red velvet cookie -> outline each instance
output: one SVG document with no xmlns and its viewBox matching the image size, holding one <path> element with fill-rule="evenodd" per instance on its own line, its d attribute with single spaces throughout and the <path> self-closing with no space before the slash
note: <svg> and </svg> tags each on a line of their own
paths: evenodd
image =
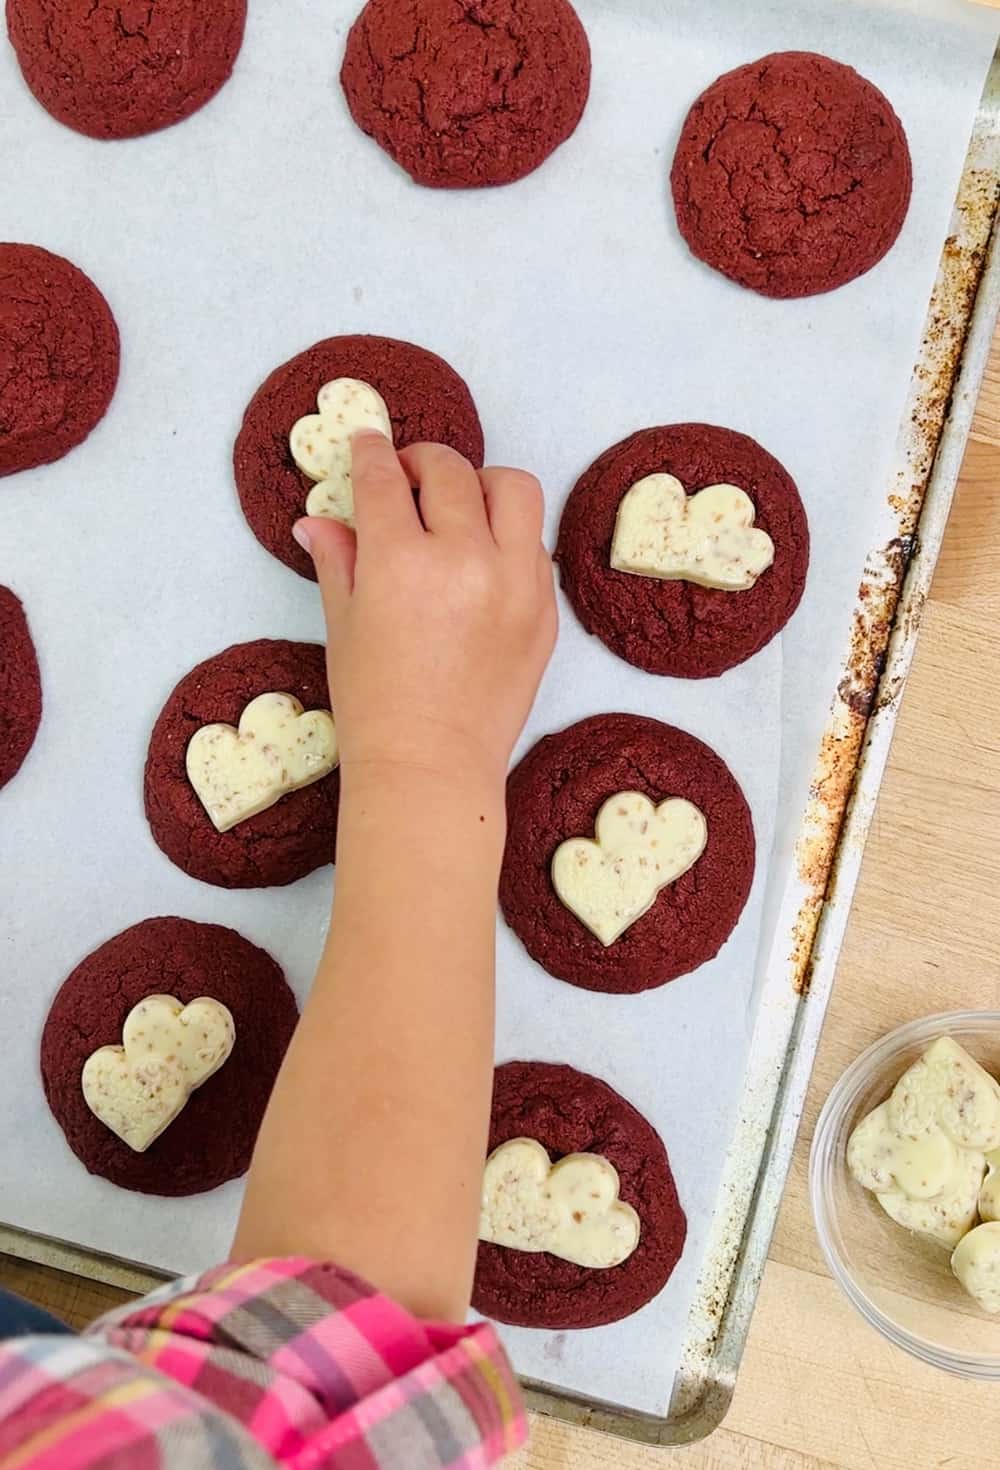
<svg viewBox="0 0 1000 1470">
<path fill-rule="evenodd" d="M 672 168 L 671 185 L 679 229 L 693 254 L 738 283 L 771 297 L 799 297 L 830 291 L 869 271 L 891 248 L 902 228 L 912 191 L 911 159 L 903 127 L 884 94 L 850 67 L 813 52 L 775 53 L 722 76 L 697 98 L 683 126 Z"/>
<path fill-rule="evenodd" d="M 192 877 L 226 888 L 270 887 L 288 884 L 334 860 L 340 775 L 337 769 L 316 783 L 285 795 L 276 804 L 221 833 L 216 830 L 188 779 L 185 764 L 187 746 L 194 733 L 204 725 L 222 722 L 236 727 L 247 703 L 264 693 L 287 693 L 299 700 L 305 710 L 330 709 L 324 649 L 318 645 L 275 640 L 261 640 L 233 646 L 198 665 L 180 681 L 162 709 L 151 735 L 145 770 L 145 810 L 154 839 L 170 860 Z"/>
<path fill-rule="evenodd" d="M 796 485 L 778 461 L 751 438 L 728 429 L 700 424 L 680 424 L 642 430 L 610 448 L 584 472 L 568 499 L 561 522 L 555 556 L 564 590 L 581 623 L 621 658 L 650 673 L 688 678 L 713 677 L 754 655 L 776 635 L 795 611 L 804 589 L 809 559 L 808 525 Z M 645 476 L 661 472 L 673 474 L 690 494 L 712 484 L 733 483 L 747 493 L 755 505 L 757 527 L 769 534 L 775 546 L 775 561 L 748 590 L 732 592 L 616 571 L 610 564 L 611 547 L 619 504 L 630 487 Z"/>
<path fill-rule="evenodd" d="M 419 184 L 449 188 L 508 184 L 536 169 L 575 130 L 587 103 L 590 81 L 590 50 L 585 30 L 567 0 L 369 0 L 350 31 L 340 79 L 354 120 Z"/>
<path fill-rule="evenodd" d="M 721 758 L 697 738 L 654 719 L 616 712 L 590 717 L 538 742 L 512 771 L 507 784 L 508 834 L 500 881 L 500 901 L 505 919 L 534 959 L 552 975 L 585 989 L 624 994 L 652 989 L 698 968 L 717 954 L 737 923 L 749 895 L 755 866 L 755 841 L 751 813 L 739 785 Z M 596 816 L 608 797 L 626 791 L 637 791 L 658 804 L 669 798 L 684 798 L 699 808 L 707 821 L 706 849 L 689 870 L 661 890 L 650 908 L 607 947 L 557 897 L 551 878 L 552 854 L 565 839 L 594 837 Z"/>
<path fill-rule="evenodd" d="M 326 382 L 343 377 L 360 379 L 378 391 L 387 404 L 397 448 L 424 441 L 447 443 L 478 467 L 483 465 L 484 441 L 478 414 L 468 386 L 443 358 L 407 342 L 370 335 L 349 335 L 324 339 L 273 371 L 250 400 L 234 450 L 234 472 L 241 505 L 251 529 L 264 547 L 300 575 L 316 580 L 312 560 L 294 541 L 291 532 L 294 522 L 305 514 L 305 503 L 313 482 L 297 468 L 289 447 L 289 432 L 300 417 L 316 413 L 318 391 Z"/>
<path fill-rule="evenodd" d="M 472 1304 L 482 1314 L 504 1323 L 553 1330 L 598 1327 L 631 1315 L 662 1291 L 683 1251 L 687 1227 L 663 1141 L 636 1109 L 604 1082 L 570 1067 L 543 1063 L 509 1062 L 495 1071 L 489 1152 L 514 1138 L 529 1137 L 544 1145 L 553 1161 L 577 1151 L 603 1154 L 619 1172 L 621 1199 L 638 1211 L 641 1227 L 639 1245 L 621 1266 L 591 1270 L 546 1253 L 528 1253 L 480 1241 Z"/>
<path fill-rule="evenodd" d="M 19 600 L 10 589 L 0 586 L 0 789 L 15 776 L 32 745 L 40 722 L 42 710 L 42 694 L 38 662 L 23 608 Z"/>
<path fill-rule="evenodd" d="M 154 0 L 118 0 L 6 0 L 7 29 L 28 86 L 41 105 L 59 121 L 81 133 L 100 139 L 127 138 L 155 131 L 181 121 L 209 101 L 230 77 L 243 38 L 247 0 Z"/>
<path fill-rule="evenodd" d="M 35 245 L 0 243 L 0 476 L 56 461 L 85 439 L 106 412 L 116 385 L 119 367 L 119 333 L 108 304 L 93 282 L 70 262 Z"/>
<path fill-rule="evenodd" d="M 274 959 L 230 928 L 163 916 L 138 923 L 103 944 L 77 966 L 56 994 L 43 1030 L 40 1061 L 46 1099 L 72 1150 L 90 1171 L 123 1188 L 151 1195 L 180 1196 L 207 1191 L 246 1172 L 271 1089 L 298 1019 L 296 1001 Z M 81 1075 L 85 1060 L 101 1045 L 121 1046 L 123 1024 L 131 1009 L 150 994 L 171 994 L 184 1004 L 206 995 L 224 1004 L 234 1016 L 236 1038 L 231 1057 L 191 1097 L 180 1114 L 143 1154 L 135 1152 L 91 1112 L 82 1094 Z"/>
</svg>

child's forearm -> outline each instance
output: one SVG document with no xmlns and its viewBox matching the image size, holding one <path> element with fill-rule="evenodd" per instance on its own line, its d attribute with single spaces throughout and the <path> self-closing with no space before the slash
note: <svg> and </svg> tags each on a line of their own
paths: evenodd
<svg viewBox="0 0 1000 1470">
<path fill-rule="evenodd" d="M 307 1006 L 277 1083 L 258 1143 L 235 1247 L 237 1257 L 296 1252 L 331 1258 L 355 1270 L 423 1316 L 461 1318 L 468 1304 L 475 1254 L 482 1167 L 487 1139 L 491 1080 L 496 886 L 504 839 L 503 776 L 443 761 L 435 771 L 380 765 L 343 770 L 336 895 L 328 943 Z"/>
</svg>

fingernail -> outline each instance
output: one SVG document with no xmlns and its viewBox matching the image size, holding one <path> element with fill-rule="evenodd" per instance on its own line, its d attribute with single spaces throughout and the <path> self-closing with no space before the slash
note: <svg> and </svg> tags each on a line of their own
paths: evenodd
<svg viewBox="0 0 1000 1470">
<path fill-rule="evenodd" d="M 300 547 L 308 553 L 311 551 L 311 545 L 310 536 L 305 521 L 299 520 L 292 526 L 292 533 L 293 537 Z"/>
<path fill-rule="evenodd" d="M 350 437 L 352 443 L 368 439 L 378 438 L 384 442 L 386 437 L 380 430 L 369 427 L 365 427 L 353 431 Z"/>
</svg>

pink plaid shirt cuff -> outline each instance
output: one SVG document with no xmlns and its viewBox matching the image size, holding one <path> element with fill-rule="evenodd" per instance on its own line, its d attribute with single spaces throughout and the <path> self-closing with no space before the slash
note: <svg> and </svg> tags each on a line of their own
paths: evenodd
<svg viewBox="0 0 1000 1470">
<path fill-rule="evenodd" d="M 473 1470 L 495 1464 L 524 1441 L 527 1426 L 516 1381 L 493 1329 L 485 1324 L 464 1328 L 423 1323 L 355 1276 L 334 1266 L 292 1257 L 224 1267 L 168 1286 L 97 1321 L 82 1338 L 32 1337 L 0 1345 L 0 1464 L 7 1470 L 118 1470 L 260 1470 L 277 1465 L 292 1470 L 432 1470 L 436 1467 Z"/>
</svg>

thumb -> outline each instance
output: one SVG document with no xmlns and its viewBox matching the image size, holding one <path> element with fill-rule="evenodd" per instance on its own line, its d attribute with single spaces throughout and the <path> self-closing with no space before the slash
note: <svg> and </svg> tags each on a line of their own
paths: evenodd
<svg viewBox="0 0 1000 1470">
<path fill-rule="evenodd" d="M 293 535 L 298 544 L 311 555 L 319 583 L 328 629 L 334 621 L 338 622 L 353 589 L 356 554 L 356 538 L 354 532 L 343 523 L 327 517 L 306 517 L 297 521 L 293 527 Z"/>
</svg>

